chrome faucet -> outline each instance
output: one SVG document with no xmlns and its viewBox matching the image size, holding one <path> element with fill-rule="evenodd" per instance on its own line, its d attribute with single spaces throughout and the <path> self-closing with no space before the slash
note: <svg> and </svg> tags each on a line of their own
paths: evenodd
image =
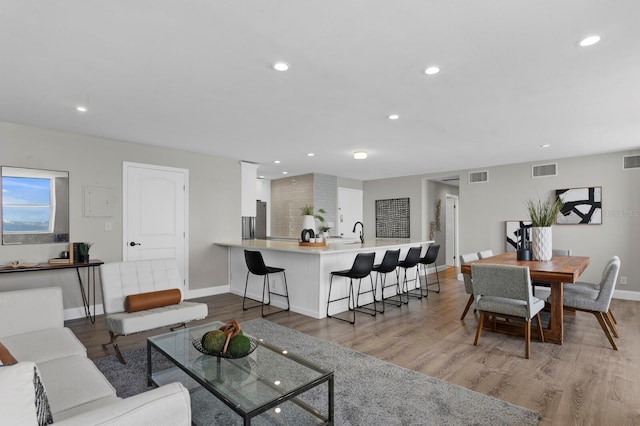
<svg viewBox="0 0 640 426">
<path fill-rule="evenodd" d="M 352 232 L 356 233 L 356 228 L 359 223 L 361 227 L 359 238 L 360 236 L 361 243 L 364 243 L 364 238 L 363 234 L 364 226 L 362 222 L 358 221 L 354 224 L 354 226 Z"/>
</svg>

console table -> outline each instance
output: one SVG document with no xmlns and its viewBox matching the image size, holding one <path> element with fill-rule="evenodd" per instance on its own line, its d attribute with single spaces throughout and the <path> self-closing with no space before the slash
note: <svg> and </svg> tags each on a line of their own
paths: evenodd
<svg viewBox="0 0 640 426">
<path fill-rule="evenodd" d="M 9 266 L 0 267 L 0 273 L 9 273 L 58 270 L 63 269 L 75 269 L 76 271 L 86 317 L 90 319 L 93 324 L 95 321 L 95 314 L 96 274 L 96 268 L 105 262 L 97 259 L 92 259 L 88 262 L 81 262 L 66 264 L 39 263 L 34 265 L 13 267 Z M 86 268 L 86 290 L 80 271 L 81 268 Z M 93 314 L 91 311 L 90 301 L 92 298 Z"/>
</svg>

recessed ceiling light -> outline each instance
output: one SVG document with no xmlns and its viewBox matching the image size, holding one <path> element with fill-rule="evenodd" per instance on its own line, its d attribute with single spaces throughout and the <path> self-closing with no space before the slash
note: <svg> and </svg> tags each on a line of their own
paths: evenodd
<svg viewBox="0 0 640 426">
<path fill-rule="evenodd" d="M 388 116 L 388 119 L 391 120 L 396 120 L 400 118 L 400 115 L 396 114 L 392 114 Z"/>
<path fill-rule="evenodd" d="M 316 154 L 312 153 L 308 153 L 307 155 L 308 157 L 312 157 Z"/>
<path fill-rule="evenodd" d="M 289 173 L 287 171 L 283 171 L 282 174 L 285 175 Z"/>
<path fill-rule="evenodd" d="M 601 37 L 597 35 L 592 35 L 594 36 L 590 36 L 583 39 L 579 42 L 579 46 L 584 47 L 592 46 L 593 45 L 597 43 L 601 40 Z"/>
<path fill-rule="evenodd" d="M 282 162 L 279 160 L 275 160 L 274 162 L 275 164 L 279 164 Z"/>
<path fill-rule="evenodd" d="M 436 66 L 431 66 L 427 68 L 426 68 L 424 72 L 428 75 L 434 75 L 440 72 L 440 67 Z"/>
<path fill-rule="evenodd" d="M 79 112 L 87 112 L 87 108 L 84 106 L 79 105 L 79 106 L 76 107 L 76 110 Z"/>
<path fill-rule="evenodd" d="M 539 146 L 542 148 L 548 148 L 552 145 L 548 144 L 543 144 Z"/>
<path fill-rule="evenodd" d="M 278 62 L 273 65 L 273 68 L 278 71 L 287 71 L 289 68 L 289 64 L 288 64 L 284 62 Z"/>
<path fill-rule="evenodd" d="M 354 159 L 360 160 L 361 159 L 366 159 L 368 155 L 367 156 L 367 152 L 361 151 L 357 151 L 359 152 L 354 152 Z"/>
<path fill-rule="evenodd" d="M 260 175 L 259 174 L 258 179 L 264 179 L 265 178 L 264 175 Z"/>
</svg>

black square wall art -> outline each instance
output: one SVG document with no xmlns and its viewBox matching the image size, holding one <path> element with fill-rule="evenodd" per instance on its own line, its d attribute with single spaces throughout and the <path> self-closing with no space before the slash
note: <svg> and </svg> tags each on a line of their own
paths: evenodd
<svg viewBox="0 0 640 426">
<path fill-rule="evenodd" d="M 376 233 L 376 238 L 410 238 L 410 198 L 397 198 L 395 199 L 375 200 L 375 207 Z"/>
<path fill-rule="evenodd" d="M 564 205 L 557 217 L 556 224 L 602 224 L 602 187 L 585 187 L 583 188 L 562 189 L 556 190 L 556 195 Z"/>
</svg>

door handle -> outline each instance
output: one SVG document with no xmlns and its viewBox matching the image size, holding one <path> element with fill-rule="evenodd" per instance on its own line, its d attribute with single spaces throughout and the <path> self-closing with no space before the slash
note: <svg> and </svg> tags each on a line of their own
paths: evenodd
<svg viewBox="0 0 640 426">
<path fill-rule="evenodd" d="M 138 243 L 132 241 L 129 245 L 132 247 L 139 245 L 140 245 L 142 244 Z"/>
</svg>

